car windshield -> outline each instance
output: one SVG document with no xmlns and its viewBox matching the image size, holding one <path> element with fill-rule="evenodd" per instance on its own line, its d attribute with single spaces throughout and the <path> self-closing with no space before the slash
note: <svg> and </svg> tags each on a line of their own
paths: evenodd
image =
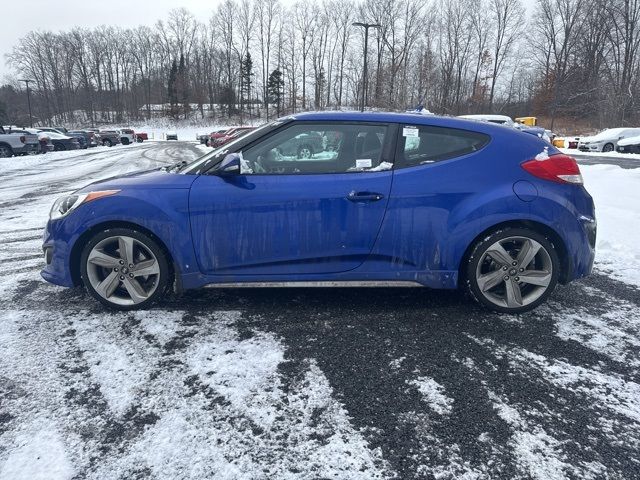
<svg viewBox="0 0 640 480">
<path fill-rule="evenodd" d="M 182 167 L 179 171 L 184 174 L 202 174 L 221 161 L 228 152 L 233 152 L 242 147 L 252 142 L 256 139 L 290 121 L 286 119 L 281 119 L 263 125 L 251 131 L 244 132 L 245 134 L 222 146 Z"/>
<path fill-rule="evenodd" d="M 601 132 L 597 134 L 593 137 L 594 140 L 605 139 L 606 139 L 620 135 L 623 133 L 625 129 L 621 128 L 617 128 L 613 129 L 608 129 Z"/>
</svg>

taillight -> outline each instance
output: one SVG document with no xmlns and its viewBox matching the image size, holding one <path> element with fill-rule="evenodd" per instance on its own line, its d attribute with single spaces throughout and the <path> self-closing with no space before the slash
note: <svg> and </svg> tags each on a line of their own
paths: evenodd
<svg viewBox="0 0 640 480">
<path fill-rule="evenodd" d="M 554 154 L 544 159 L 538 160 L 530 160 L 520 164 L 525 170 L 536 177 L 558 183 L 583 184 L 583 181 L 578 164 L 574 158 L 568 155 L 562 154 Z"/>
<path fill-rule="evenodd" d="M 20 140 L 22 144 L 23 142 L 23 144 L 26 143 L 26 137 L 24 136 L 20 136 Z"/>
</svg>

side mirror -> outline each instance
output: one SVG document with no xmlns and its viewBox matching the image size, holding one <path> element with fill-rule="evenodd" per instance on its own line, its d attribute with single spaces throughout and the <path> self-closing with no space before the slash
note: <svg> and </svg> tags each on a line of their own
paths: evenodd
<svg viewBox="0 0 640 480">
<path fill-rule="evenodd" d="M 223 176 L 232 175 L 236 175 L 241 173 L 241 161 L 240 157 L 237 153 L 233 153 L 227 155 L 223 160 L 217 170 L 219 174 Z"/>
</svg>

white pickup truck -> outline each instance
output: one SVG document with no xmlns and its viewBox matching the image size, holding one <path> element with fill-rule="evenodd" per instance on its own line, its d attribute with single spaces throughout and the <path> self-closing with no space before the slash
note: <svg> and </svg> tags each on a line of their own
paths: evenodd
<svg viewBox="0 0 640 480">
<path fill-rule="evenodd" d="M 6 129 L 0 125 L 0 158 L 6 158 L 11 157 L 14 155 L 25 155 L 31 153 L 36 153 L 40 150 L 40 146 L 38 136 L 33 134 L 17 133 L 12 133 L 11 128 L 7 127 Z"/>
</svg>

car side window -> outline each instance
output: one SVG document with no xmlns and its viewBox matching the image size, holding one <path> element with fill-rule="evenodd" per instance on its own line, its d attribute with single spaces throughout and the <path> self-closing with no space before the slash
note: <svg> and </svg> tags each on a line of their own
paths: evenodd
<svg viewBox="0 0 640 480">
<path fill-rule="evenodd" d="M 419 126 L 403 125 L 399 133 L 400 137 L 396 162 L 398 168 L 408 167 L 441 161 L 472 153 L 484 147 L 490 140 L 489 136 L 482 133 L 452 128 L 431 126 Z"/>
<path fill-rule="evenodd" d="M 383 149 L 388 133 L 388 126 L 380 124 L 336 123 L 322 123 L 300 122 L 292 125 L 245 149 L 241 152 L 249 171 L 254 174 L 310 174 L 364 172 L 390 169 L 392 164 L 383 162 Z"/>
</svg>

